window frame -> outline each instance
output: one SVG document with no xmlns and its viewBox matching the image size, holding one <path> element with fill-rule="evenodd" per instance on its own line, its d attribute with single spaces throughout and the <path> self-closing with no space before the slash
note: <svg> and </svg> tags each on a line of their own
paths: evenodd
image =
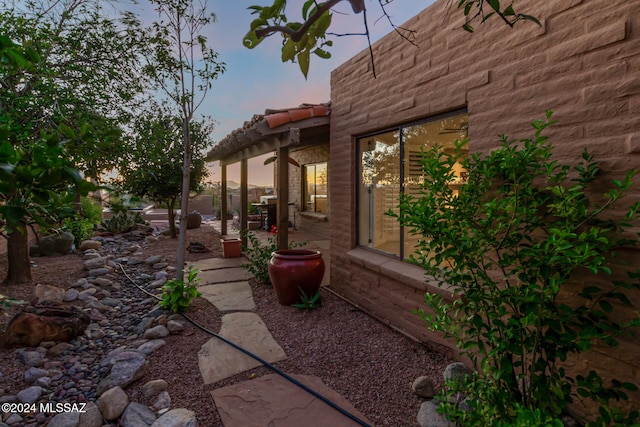
<svg viewBox="0 0 640 427">
<path fill-rule="evenodd" d="M 317 214 L 322 214 L 326 215 L 327 211 L 323 212 L 317 210 L 317 204 L 313 206 L 313 210 L 307 210 L 307 197 L 311 195 L 308 188 L 307 169 L 309 166 L 313 166 L 315 169 L 319 165 L 325 165 L 326 181 L 325 185 L 326 187 L 326 200 L 327 206 L 329 201 L 329 178 L 328 169 L 329 161 L 321 161 L 319 162 L 310 163 L 302 165 L 301 171 L 302 183 L 302 198 L 304 201 L 301 212 Z M 317 178 L 317 170 L 315 170 L 314 174 Z M 318 196 L 318 194 L 316 193 L 312 195 Z M 317 184 L 314 184 L 314 187 L 317 187 Z"/>
<path fill-rule="evenodd" d="M 373 247 L 364 245 L 360 243 L 361 233 L 360 215 L 361 185 L 361 180 L 363 171 L 361 153 L 361 143 L 363 140 L 387 133 L 397 132 L 398 136 L 400 163 L 399 166 L 399 193 L 404 195 L 405 189 L 405 152 L 404 129 L 429 123 L 461 115 L 466 115 L 469 119 L 469 113 L 467 108 L 462 108 L 416 120 L 411 121 L 355 136 L 356 163 L 355 174 L 355 238 L 356 248 L 360 248 L 402 261 L 406 261 L 410 258 L 405 257 L 405 228 L 401 223 L 399 229 L 400 248 L 399 256 Z"/>
</svg>

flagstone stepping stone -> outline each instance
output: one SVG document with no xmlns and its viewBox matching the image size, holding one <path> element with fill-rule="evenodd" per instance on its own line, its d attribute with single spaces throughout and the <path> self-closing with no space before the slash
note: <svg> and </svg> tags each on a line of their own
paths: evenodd
<svg viewBox="0 0 640 427">
<path fill-rule="evenodd" d="M 302 426 L 309 427 L 342 426 L 348 427 L 361 425 L 314 396 L 277 374 L 272 374 L 215 390 L 211 392 L 224 427 L 257 427 L 261 426 L 296 427 Z M 291 376 L 326 398 L 349 413 L 368 424 L 373 425 L 343 397 L 323 383 L 319 377 L 293 374 Z"/>
<path fill-rule="evenodd" d="M 234 258 L 213 258 L 196 261 L 193 265 L 195 270 L 204 271 L 225 268 L 239 267 L 248 262 L 246 258 L 242 257 L 238 257 Z"/>
<path fill-rule="evenodd" d="M 250 311 L 255 309 L 255 304 L 253 299 L 251 287 L 247 281 L 237 282 L 203 286 L 199 288 L 203 298 L 215 305 L 221 312 L 232 311 Z"/>
<path fill-rule="evenodd" d="M 286 359 L 286 354 L 273 338 L 263 321 L 254 313 L 239 312 L 227 314 L 222 317 L 222 324 L 219 335 L 271 363 Z M 219 339 L 214 337 L 204 344 L 198 354 L 199 367 L 204 380 L 204 384 L 210 384 L 262 365 L 261 363 Z"/>
<path fill-rule="evenodd" d="M 201 280 L 201 286 L 204 285 L 242 281 L 246 281 L 252 278 L 252 276 L 246 269 L 239 267 L 229 268 L 202 271 L 197 275 Z"/>
</svg>

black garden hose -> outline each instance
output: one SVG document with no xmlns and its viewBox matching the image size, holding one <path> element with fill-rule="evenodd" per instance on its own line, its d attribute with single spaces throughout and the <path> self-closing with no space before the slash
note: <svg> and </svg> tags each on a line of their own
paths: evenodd
<svg viewBox="0 0 640 427">
<path fill-rule="evenodd" d="M 368 423 L 362 420 L 341 407 L 326 397 L 297 380 L 257 355 L 249 351 L 235 343 L 204 327 L 189 317 L 184 313 L 180 313 L 183 317 L 195 326 L 205 332 L 213 336 L 243 353 L 252 358 L 282 377 L 328 405 L 334 409 L 358 424 L 364 427 L 372 427 Z M 121 269 L 123 273 L 132 284 L 148 295 L 158 300 L 162 300 L 158 296 L 151 293 L 136 283 L 127 273 L 121 264 L 117 264 Z"/>
</svg>

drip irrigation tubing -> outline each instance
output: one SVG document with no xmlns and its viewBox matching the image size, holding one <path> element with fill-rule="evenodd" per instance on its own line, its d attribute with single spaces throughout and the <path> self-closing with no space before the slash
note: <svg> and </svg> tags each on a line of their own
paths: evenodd
<svg viewBox="0 0 640 427">
<path fill-rule="evenodd" d="M 184 313 L 180 313 L 182 316 L 196 327 L 220 340 L 250 357 L 257 361 L 269 369 L 303 390 L 310 394 L 361 426 L 366 427 L 372 426 L 341 407 L 326 397 L 297 380 L 257 355 L 249 351 L 237 344 L 223 337 L 199 324 Z M 162 300 L 157 295 L 153 294 L 140 286 L 127 273 L 122 265 L 117 263 L 125 276 L 131 283 L 143 292 L 158 300 Z"/>
</svg>

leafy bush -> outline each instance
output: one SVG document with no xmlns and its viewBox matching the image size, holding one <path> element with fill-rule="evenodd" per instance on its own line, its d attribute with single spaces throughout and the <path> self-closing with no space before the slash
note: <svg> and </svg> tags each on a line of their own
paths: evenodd
<svg viewBox="0 0 640 427">
<path fill-rule="evenodd" d="M 114 234 L 128 232 L 134 227 L 136 223 L 142 224 L 146 223 L 145 222 L 140 212 L 136 212 L 118 211 L 111 217 L 105 220 L 102 225 L 106 230 Z"/>
<path fill-rule="evenodd" d="M 193 268 L 191 264 L 186 272 L 186 281 L 175 279 L 169 280 L 163 287 L 162 296 L 162 300 L 160 304 L 162 308 L 168 309 L 174 313 L 185 312 L 193 299 L 198 297 L 202 294 L 197 289 L 198 284 L 200 283 L 201 279 L 197 278 L 199 271 Z"/>
<path fill-rule="evenodd" d="M 422 162 L 425 174 L 420 197 L 403 196 L 400 203 L 400 221 L 421 239 L 412 261 L 421 266 L 441 285 L 452 286 L 454 299 L 450 303 L 437 294 L 426 294 L 427 310 L 418 311 L 430 329 L 455 339 L 462 352 L 472 360 L 479 374 L 469 378 L 455 393 L 461 393 L 475 410 L 467 412 L 445 395 L 440 406 L 451 420 L 466 425 L 524 425 L 516 421 L 521 417 L 526 425 L 558 425 L 557 418 L 575 397 L 597 401 L 600 418 L 593 425 L 632 425 L 639 415 L 637 411 L 625 414 L 611 406 L 609 402 L 628 399 L 626 392 L 638 390 L 636 385 L 614 380 L 607 384 L 594 370 L 586 376 L 569 377 L 562 364 L 570 355 L 586 352 L 596 341 L 615 346 L 619 336 L 640 321 L 618 322 L 613 315 L 615 307 L 631 306 L 628 292 L 640 290 L 639 271 L 630 271 L 628 281 L 606 280 L 617 249 L 637 246 L 638 240 L 628 238 L 631 225 L 637 223 L 640 203 L 629 204 L 623 213 L 610 210 L 630 189 L 635 170 L 611 183 L 611 189 L 603 194 L 595 193 L 603 184 L 594 185 L 600 168 L 586 151 L 577 165 L 561 165 L 552 159 L 552 147 L 541 133 L 552 123 L 548 112 L 546 119 L 533 122 L 536 137 L 515 142 L 502 135 L 500 148 L 486 155 L 476 154 L 467 159 L 463 154 L 464 143 L 457 143 L 456 153 L 446 153 L 435 147 L 426 150 Z M 468 181 L 455 191 L 448 184 L 454 179 L 457 163 L 468 171 Z M 584 284 L 569 305 L 561 298 L 568 285 L 577 286 L 576 274 Z"/>
<path fill-rule="evenodd" d="M 63 227 L 71 232 L 75 238 L 74 242 L 77 246 L 80 242 L 89 238 L 92 230 L 102 222 L 102 207 L 91 199 L 87 197 L 82 197 L 81 199 L 82 213 L 77 213 L 71 217 L 64 219 L 62 223 Z"/>
<path fill-rule="evenodd" d="M 246 232 L 243 234 L 248 238 L 249 246 L 243 246 L 243 251 L 249 260 L 249 264 L 243 264 L 243 268 L 247 269 L 259 283 L 266 284 L 270 284 L 268 268 L 272 253 L 278 249 L 277 239 L 274 235 L 278 233 L 276 228 L 272 228 L 272 236 L 268 238 L 266 243 L 263 243 L 254 233 Z M 307 243 L 289 242 L 289 249 L 303 246 Z"/>
</svg>

